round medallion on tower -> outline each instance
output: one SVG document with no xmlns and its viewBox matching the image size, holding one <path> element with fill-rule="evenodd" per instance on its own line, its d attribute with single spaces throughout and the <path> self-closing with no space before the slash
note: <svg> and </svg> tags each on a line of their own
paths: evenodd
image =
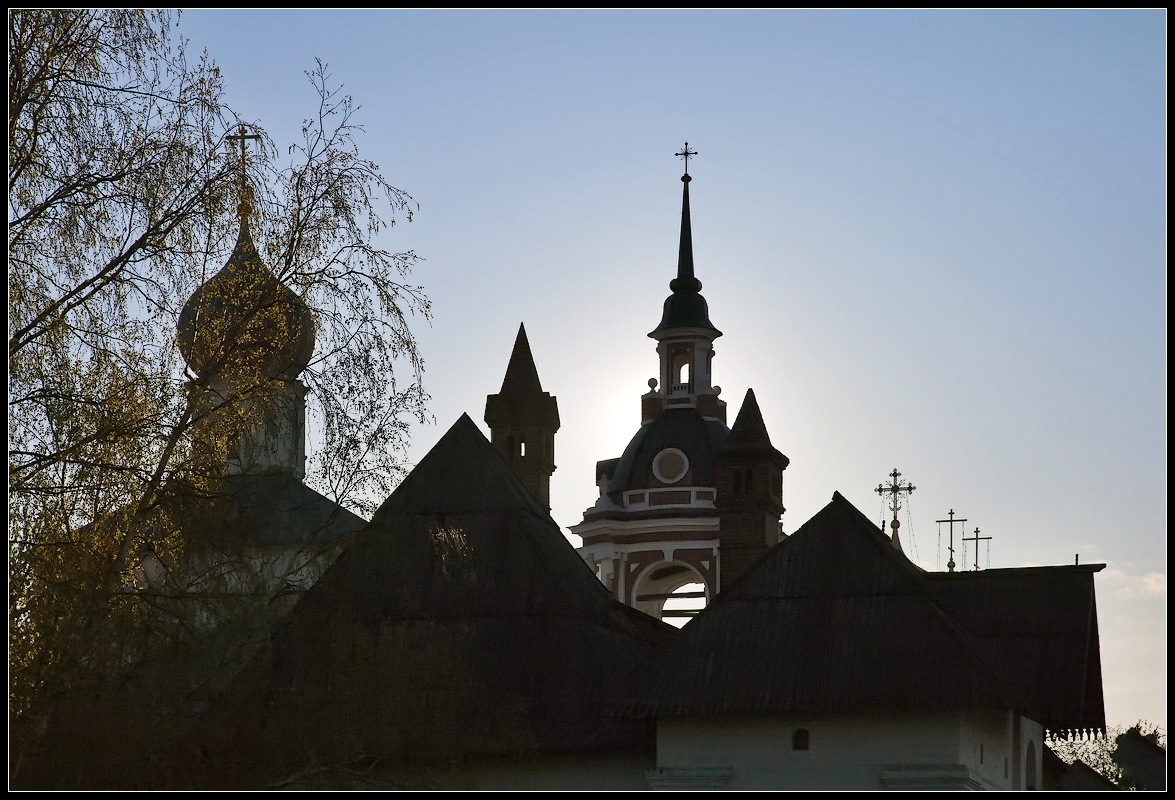
<svg viewBox="0 0 1175 800">
<path fill-rule="evenodd" d="M 658 453 L 655 457 L 652 464 L 653 473 L 658 480 L 666 484 L 674 484 L 681 480 L 687 473 L 689 469 L 689 460 L 685 453 L 676 448 L 666 448 Z"/>
</svg>

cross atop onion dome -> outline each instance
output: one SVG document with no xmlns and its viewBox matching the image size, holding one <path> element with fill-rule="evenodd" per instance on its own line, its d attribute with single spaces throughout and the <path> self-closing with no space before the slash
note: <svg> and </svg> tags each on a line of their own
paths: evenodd
<svg viewBox="0 0 1175 800">
<path fill-rule="evenodd" d="M 295 379 L 309 363 L 314 351 L 315 329 L 313 315 L 304 300 L 278 279 L 263 262 L 251 238 L 249 219 L 252 212 L 252 192 L 243 181 L 238 211 L 240 226 L 237 242 L 225 266 L 196 290 L 182 309 L 177 324 L 177 344 L 189 367 L 200 379 L 218 376 L 228 380 L 251 377 Z"/>
</svg>

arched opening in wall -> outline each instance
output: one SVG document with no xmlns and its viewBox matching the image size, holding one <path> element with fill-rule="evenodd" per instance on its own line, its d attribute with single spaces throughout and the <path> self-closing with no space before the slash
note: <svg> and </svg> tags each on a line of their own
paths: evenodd
<svg viewBox="0 0 1175 800">
<path fill-rule="evenodd" d="M 670 380 L 673 390 L 682 391 L 688 391 L 691 383 L 691 353 L 687 350 L 678 350 L 672 355 Z"/>
<path fill-rule="evenodd" d="M 683 626 L 705 607 L 708 598 L 704 579 L 694 567 L 682 562 L 659 562 L 645 570 L 633 584 L 633 606 L 641 611 L 678 627 Z"/>
<path fill-rule="evenodd" d="M 683 585 L 670 594 L 663 607 L 661 617 L 666 622 L 680 628 L 701 611 L 706 605 L 705 585 L 701 583 L 691 583 Z"/>
</svg>

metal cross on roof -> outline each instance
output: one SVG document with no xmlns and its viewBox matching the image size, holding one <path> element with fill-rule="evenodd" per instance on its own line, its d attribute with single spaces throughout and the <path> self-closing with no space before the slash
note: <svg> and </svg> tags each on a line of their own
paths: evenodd
<svg viewBox="0 0 1175 800">
<path fill-rule="evenodd" d="M 697 151 L 692 151 L 689 149 L 688 142 L 685 142 L 682 151 L 675 154 L 678 157 L 683 157 L 685 165 L 685 174 L 688 175 L 688 161 L 690 157 L 698 155 Z"/>
<path fill-rule="evenodd" d="M 246 140 L 261 140 L 262 137 L 258 134 L 249 134 L 244 132 L 248 129 L 242 123 L 238 128 L 240 133 L 226 135 L 227 141 L 235 141 L 239 142 L 241 151 L 241 160 L 240 164 L 242 180 L 244 179 L 247 155 L 246 146 Z"/>
<path fill-rule="evenodd" d="M 890 474 L 891 482 L 889 485 L 881 484 L 874 490 L 883 497 L 888 493 L 890 496 L 890 506 L 896 521 L 897 513 L 901 506 L 900 500 L 903 495 L 909 495 L 917 488 L 907 482 L 903 483 L 899 481 L 901 473 L 895 469 Z"/>
<path fill-rule="evenodd" d="M 893 516 L 890 523 L 891 531 L 891 536 L 896 544 L 900 547 L 898 536 L 898 531 L 900 524 L 896 514 L 901 507 L 901 499 L 903 495 L 907 496 L 917 488 L 908 482 L 903 483 L 899 481 L 901 474 L 896 468 L 890 473 L 891 482 L 889 485 L 881 484 L 874 490 L 881 496 L 890 495 L 889 501 Z"/>
<path fill-rule="evenodd" d="M 979 571 L 979 541 L 984 540 L 990 540 L 992 536 L 980 536 L 980 529 L 976 526 L 973 537 L 963 537 L 962 541 L 965 542 L 971 541 L 975 542 L 975 559 L 974 570 Z M 964 550 L 964 563 L 965 561 L 965 548 Z"/>
<path fill-rule="evenodd" d="M 263 138 L 258 134 L 251 134 L 244 132 L 248 129 L 242 123 L 238 129 L 240 133 L 227 135 L 225 140 L 239 142 L 241 153 L 240 165 L 239 186 L 241 194 L 238 211 L 243 217 L 248 215 L 251 205 L 251 199 L 247 190 L 247 155 L 246 144 L 247 140 L 255 140 L 259 141 Z"/>
<path fill-rule="evenodd" d="M 954 524 L 966 523 L 967 519 L 954 519 L 955 511 L 951 509 L 948 515 L 948 519 L 942 519 L 935 521 L 938 523 L 949 522 L 950 543 L 948 547 L 949 556 L 948 567 L 948 571 L 953 572 L 956 565 L 953 558 L 953 528 Z"/>
</svg>

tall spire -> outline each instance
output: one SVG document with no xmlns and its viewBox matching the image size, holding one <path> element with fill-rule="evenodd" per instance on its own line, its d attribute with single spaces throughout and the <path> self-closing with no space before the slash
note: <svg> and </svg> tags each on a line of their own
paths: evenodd
<svg viewBox="0 0 1175 800">
<path fill-rule="evenodd" d="M 695 276 L 692 246 L 692 235 L 689 200 L 689 184 L 692 179 L 688 172 L 688 160 L 698 152 L 690 150 L 688 141 L 676 155 L 685 159 L 685 171 L 681 179 L 683 183 L 683 198 L 677 276 L 670 282 L 671 296 L 665 300 L 662 320 L 650 337 L 668 328 L 703 328 L 715 331 L 716 335 L 721 335 L 709 320 L 707 303 L 701 294 L 702 284 Z"/>
<path fill-rule="evenodd" d="M 697 155 L 697 151 L 690 151 L 687 141 L 682 150 L 676 155 L 685 159 L 685 172 L 681 179 L 683 183 L 683 197 L 677 278 L 670 282 L 670 289 L 676 293 L 680 290 L 685 291 L 700 292 L 703 284 L 694 276 L 694 271 L 692 247 L 692 236 L 688 190 L 691 179 L 688 173 L 688 158 Z"/>
</svg>

